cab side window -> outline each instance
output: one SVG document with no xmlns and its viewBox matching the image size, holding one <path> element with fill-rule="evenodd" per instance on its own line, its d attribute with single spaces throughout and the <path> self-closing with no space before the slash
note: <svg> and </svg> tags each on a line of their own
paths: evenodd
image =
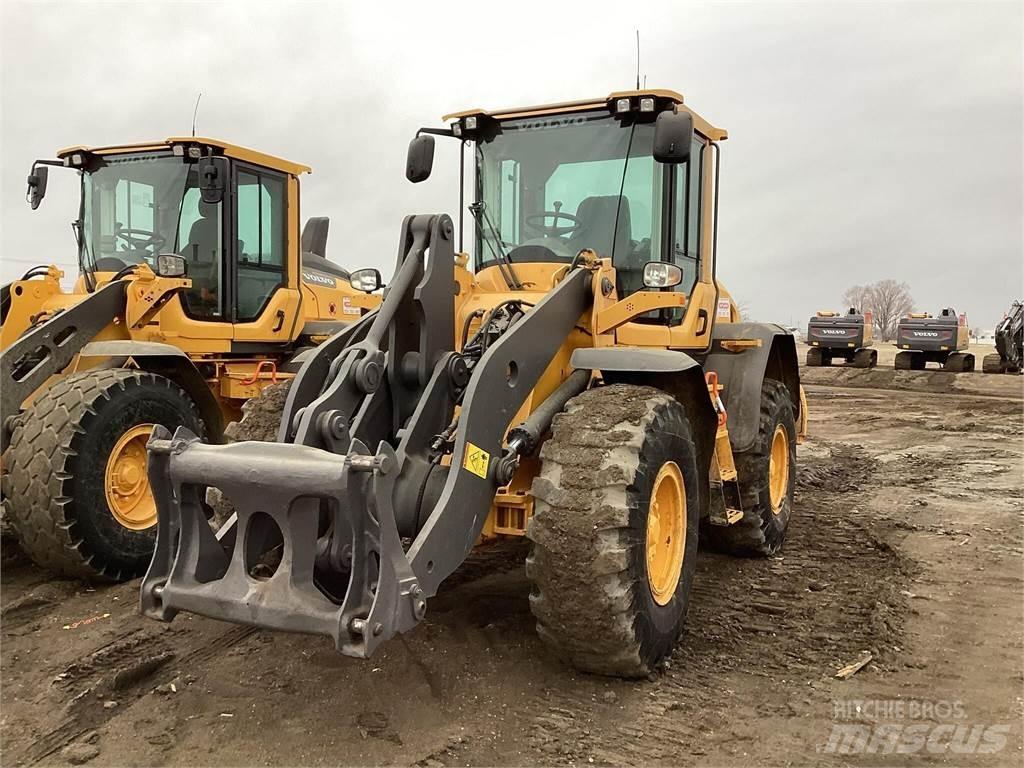
<svg viewBox="0 0 1024 768">
<path fill-rule="evenodd" d="M 690 293 L 699 273 L 700 249 L 701 234 L 700 230 L 701 216 L 704 142 L 694 139 L 688 161 L 684 164 L 677 166 L 676 173 L 673 230 L 673 260 L 683 271 L 683 279 L 678 289 Z"/>
<path fill-rule="evenodd" d="M 237 320 L 242 321 L 253 320 L 259 315 L 271 296 L 285 282 L 286 226 L 286 192 L 285 181 L 282 177 L 261 171 L 240 171 L 237 176 Z"/>
</svg>

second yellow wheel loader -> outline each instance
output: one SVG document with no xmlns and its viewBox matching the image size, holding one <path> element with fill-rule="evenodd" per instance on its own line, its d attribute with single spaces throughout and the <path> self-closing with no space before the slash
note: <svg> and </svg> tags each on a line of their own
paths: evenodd
<svg viewBox="0 0 1024 768">
<path fill-rule="evenodd" d="M 469 210 L 475 235 L 472 271 L 453 222 L 446 214 L 407 216 L 401 228 L 396 272 L 380 307 L 313 350 L 289 386 L 275 441 L 204 445 L 189 428 L 153 431 L 149 470 L 160 514 L 156 552 L 140 589 L 143 614 L 168 622 L 181 610 L 264 628 L 328 635 L 343 654 L 361 657 L 423 619 L 431 597 L 477 544 L 501 536 L 526 536 L 533 544 L 526 565 L 539 635 L 560 655 L 583 670 L 621 676 L 645 676 L 674 649 L 690 599 L 699 537 L 739 555 L 769 555 L 781 548 L 793 509 L 796 445 L 807 425 L 793 337 L 778 326 L 742 322 L 728 292 L 715 278 L 719 145 L 727 133 L 699 117 L 673 91 L 641 90 L 574 102 L 497 111 L 472 110 L 451 115 L 446 128 L 422 129 L 410 146 L 407 177 L 419 183 L 431 173 L 435 136 L 451 137 L 475 158 L 476 182 Z M 210 486 L 222 491 L 238 512 L 215 534 L 207 524 L 201 501 Z"/>
<path fill-rule="evenodd" d="M 325 258 L 328 220 L 314 217 L 299 232 L 299 176 L 310 168 L 214 139 L 181 137 L 143 144 L 61 150 L 56 160 L 36 161 L 29 177 L 28 199 L 35 209 L 45 194 L 49 167 L 68 168 L 80 175 L 81 205 L 76 222 L 80 275 L 72 291 L 62 290 L 58 268 L 39 266 L 0 290 L 0 439 L 3 449 L 4 513 L 24 549 L 40 565 L 71 576 L 119 580 L 140 575 L 150 560 L 156 534 L 156 510 L 146 473 L 146 444 L 155 424 L 180 427 L 218 443 L 227 424 L 241 417 L 241 405 L 275 382 L 293 378 L 302 353 L 378 304 L 379 273 L 370 269 L 351 274 Z"/>
</svg>

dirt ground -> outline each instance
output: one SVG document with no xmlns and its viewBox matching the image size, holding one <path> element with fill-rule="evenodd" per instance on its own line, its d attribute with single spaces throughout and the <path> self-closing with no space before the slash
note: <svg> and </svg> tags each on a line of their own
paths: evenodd
<svg viewBox="0 0 1024 768">
<path fill-rule="evenodd" d="M 801 447 L 797 502 L 783 554 L 768 560 L 739 560 L 701 551 L 692 607 L 682 644 L 665 671 L 649 681 L 622 681 L 576 674 L 551 657 L 534 634 L 520 544 L 494 546 L 475 555 L 430 604 L 426 621 L 366 662 L 340 657 L 326 638 L 272 634 L 184 615 L 167 625 L 142 620 L 136 613 L 138 583 L 95 588 L 47 577 L 5 541 L 3 554 L 0 731 L 3 764 L 180 765 L 536 765 L 643 764 L 752 765 L 861 764 L 1020 765 L 1024 759 L 1024 641 L 1023 637 L 1024 396 L 1021 377 L 941 374 L 921 391 L 905 380 L 853 382 L 838 373 L 842 388 L 818 378 L 808 386 L 812 437 Z M 835 725 L 874 725 L 895 720 L 896 724 L 997 726 L 1005 743 L 987 755 L 953 751 L 947 738 L 911 754 L 843 754 L 830 747 Z M 848 679 L 836 679 L 836 671 L 868 652 L 872 660 Z M 908 706 L 898 716 L 878 702 Z"/>
</svg>

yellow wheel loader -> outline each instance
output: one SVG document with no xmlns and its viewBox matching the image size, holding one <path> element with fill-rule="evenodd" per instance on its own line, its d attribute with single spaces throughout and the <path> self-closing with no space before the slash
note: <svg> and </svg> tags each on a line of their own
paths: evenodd
<svg viewBox="0 0 1024 768">
<path fill-rule="evenodd" d="M 80 273 L 72 291 L 62 290 L 57 267 L 36 267 L 0 290 L 0 436 L 3 446 L 4 513 L 25 551 L 39 564 L 72 576 L 118 580 L 140 575 L 149 563 L 156 536 L 156 510 L 146 473 L 146 444 L 155 425 L 186 429 L 212 442 L 221 442 L 226 424 L 239 418 L 241 405 L 268 386 L 295 376 L 302 354 L 378 305 L 380 276 L 375 269 L 350 274 L 326 259 L 327 218 L 313 218 L 299 232 L 299 176 L 310 168 L 217 140 L 185 137 L 144 144 L 61 150 L 55 160 L 36 161 L 29 176 L 28 199 L 34 209 L 42 202 L 50 167 L 69 168 L 80 176 L 81 204 L 75 225 Z"/>
<path fill-rule="evenodd" d="M 699 536 L 735 555 L 769 555 L 781 548 L 792 512 L 797 445 L 807 425 L 793 337 L 779 326 L 742 322 L 731 296 L 715 278 L 719 148 L 727 133 L 699 117 L 672 91 L 642 89 L 577 102 L 495 111 L 473 110 L 450 115 L 446 128 L 422 128 L 409 147 L 407 178 L 420 183 L 430 175 L 437 136 L 458 142 L 476 167 L 471 203 L 465 209 L 473 235 L 472 270 L 453 221 L 444 214 L 408 216 L 401 227 L 396 271 L 380 306 L 312 351 L 283 397 L 276 436 L 254 428 L 246 436 L 269 438 L 206 446 L 189 427 L 153 430 L 149 469 L 159 513 L 157 548 L 140 590 L 143 614 L 166 622 L 182 611 L 265 628 L 328 635 L 343 654 L 360 657 L 424 619 L 430 599 L 476 545 L 498 537 L 525 536 L 533 542 L 526 566 L 539 635 L 560 655 L 583 670 L 619 676 L 646 676 L 674 649 L 690 599 Z M 236 512 L 216 534 L 207 524 L 201 500 L 212 486 L 229 498 Z"/>
</svg>

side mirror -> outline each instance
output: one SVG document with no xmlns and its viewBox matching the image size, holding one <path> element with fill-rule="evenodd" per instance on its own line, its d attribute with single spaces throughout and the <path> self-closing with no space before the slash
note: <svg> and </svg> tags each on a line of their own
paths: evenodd
<svg viewBox="0 0 1024 768">
<path fill-rule="evenodd" d="M 30 204 L 32 210 L 36 210 L 39 206 L 42 200 L 45 195 L 48 177 L 48 168 L 45 166 L 33 166 L 33 167 L 27 179 L 27 186 L 26 199 Z"/>
<path fill-rule="evenodd" d="M 155 271 L 158 276 L 170 278 L 178 278 L 185 277 L 187 273 L 187 263 L 185 258 L 177 254 L 158 254 L 156 258 Z"/>
<path fill-rule="evenodd" d="M 350 283 L 354 289 L 368 293 L 371 293 L 382 286 L 382 281 L 380 271 L 374 268 L 367 268 L 354 271 L 350 275 Z"/>
<path fill-rule="evenodd" d="M 206 159 L 199 165 L 199 187 L 202 201 L 211 204 L 218 204 L 223 200 L 226 188 L 228 175 L 228 168 L 226 159 L 222 157 L 211 157 Z"/>
<path fill-rule="evenodd" d="M 686 162 L 689 158 L 693 136 L 693 125 L 692 116 L 687 112 L 670 112 L 666 111 L 658 115 L 655 124 L 655 133 L 653 143 L 653 155 L 655 160 L 661 163 L 672 164 L 680 164 Z"/>
<path fill-rule="evenodd" d="M 425 180 L 430 176 L 433 164 L 435 141 L 433 136 L 428 134 L 421 134 L 411 141 L 408 150 L 406 176 L 410 182 L 417 183 Z"/>
</svg>

